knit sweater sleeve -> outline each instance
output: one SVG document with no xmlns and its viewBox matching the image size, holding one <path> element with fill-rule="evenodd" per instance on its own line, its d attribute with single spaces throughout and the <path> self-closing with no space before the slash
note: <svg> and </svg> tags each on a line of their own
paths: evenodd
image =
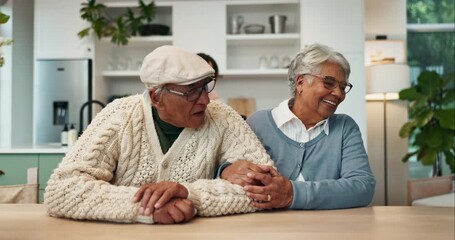
<svg viewBox="0 0 455 240">
<path fill-rule="evenodd" d="M 131 186 L 119 186 L 111 183 L 115 177 L 114 173 L 119 169 L 118 162 L 120 151 L 119 135 L 124 131 L 130 131 L 134 123 L 128 123 L 129 116 L 135 106 L 130 100 L 139 98 L 131 98 L 127 100 L 118 100 L 108 105 L 98 114 L 79 139 L 66 155 L 49 179 L 44 196 L 48 214 L 52 216 L 77 219 L 96 220 L 130 223 L 136 222 L 153 223 L 152 218 L 136 215 L 139 205 L 133 202 L 133 197 L 139 188 Z"/>
<path fill-rule="evenodd" d="M 273 162 L 254 133 L 242 118 L 231 108 L 221 103 L 211 103 L 212 110 L 209 115 L 216 127 L 221 139 L 221 150 L 218 159 L 218 165 L 225 161 L 234 162 L 240 160 L 247 160 L 262 165 L 268 165 L 273 166 Z M 191 183 L 184 183 L 190 193 L 189 199 L 194 203 L 200 216 L 214 216 L 241 213 L 253 212 L 257 210 L 249 204 L 251 200 L 246 196 L 242 187 L 221 179 L 208 180 L 202 179 Z"/>
</svg>

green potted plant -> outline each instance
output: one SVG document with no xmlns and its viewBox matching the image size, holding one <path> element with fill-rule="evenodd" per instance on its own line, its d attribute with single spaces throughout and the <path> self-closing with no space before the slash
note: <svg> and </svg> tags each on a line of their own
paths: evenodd
<svg viewBox="0 0 455 240">
<path fill-rule="evenodd" d="M 82 7 L 80 10 L 81 18 L 90 23 L 90 26 L 80 31 L 77 35 L 81 38 L 89 36 L 90 32 L 94 32 L 97 38 L 99 39 L 103 37 L 111 37 L 111 42 L 117 45 L 127 45 L 131 37 L 138 34 L 143 26 L 151 23 L 155 15 L 155 5 L 153 1 L 147 4 L 140 0 L 139 3 L 140 14 L 136 15 L 132 8 L 126 8 L 125 13 L 118 16 L 114 19 L 110 17 L 104 4 L 98 3 L 94 0 L 89 0 L 85 3 L 81 3 Z"/>
<path fill-rule="evenodd" d="M 417 83 L 413 86 L 399 92 L 399 99 L 408 101 L 409 105 L 409 113 L 410 119 L 401 128 L 399 134 L 401 138 L 409 138 L 409 142 L 412 150 L 403 157 L 402 161 L 407 162 L 411 156 L 417 156 L 417 160 L 424 165 L 433 165 L 433 176 L 439 176 L 442 174 L 440 168 L 443 157 L 450 168 L 452 174 L 455 173 L 455 128 L 454 73 L 450 74 L 446 76 L 442 76 L 433 71 L 424 71 L 418 76 Z"/>
</svg>

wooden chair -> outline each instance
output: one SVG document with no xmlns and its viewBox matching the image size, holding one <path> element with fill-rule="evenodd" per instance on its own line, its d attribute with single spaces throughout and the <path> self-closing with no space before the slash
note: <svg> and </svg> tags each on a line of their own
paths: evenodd
<svg viewBox="0 0 455 240">
<path fill-rule="evenodd" d="M 0 203 L 38 203 L 38 196 L 39 190 L 38 179 L 37 168 L 29 168 L 27 171 L 27 184 L 11 185 L 0 186 Z"/>
<path fill-rule="evenodd" d="M 455 176 L 445 176 L 441 177 L 437 177 L 421 179 L 411 179 L 407 181 L 407 191 L 408 189 L 407 205 L 411 206 L 413 201 L 424 198 L 450 193 L 452 190 L 452 180 L 455 179 Z"/>
</svg>

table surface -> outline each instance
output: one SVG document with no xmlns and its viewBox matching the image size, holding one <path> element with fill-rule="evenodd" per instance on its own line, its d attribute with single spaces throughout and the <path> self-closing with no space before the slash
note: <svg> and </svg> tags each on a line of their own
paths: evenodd
<svg viewBox="0 0 455 240">
<path fill-rule="evenodd" d="M 332 240 L 349 239 L 407 239 L 454 240 L 454 208 L 410 207 L 370 207 L 340 210 L 312 211 L 273 211 L 208 218 L 198 217 L 185 224 L 167 225 L 126 224 L 60 219 L 47 216 L 43 205 L 37 204 L 0 204 L 0 239 L 4 240 L 19 239 L 23 240 L 36 239 L 62 239 L 67 240 L 74 239 L 95 240 L 114 239 L 177 239 L 181 240 L 202 239 L 220 240 L 255 239 L 265 240 L 270 239 L 328 239 Z"/>
<path fill-rule="evenodd" d="M 455 207 L 455 192 L 451 192 L 451 193 L 444 194 L 416 200 L 415 199 L 412 203 L 413 206 L 426 206 L 445 207 Z"/>
</svg>

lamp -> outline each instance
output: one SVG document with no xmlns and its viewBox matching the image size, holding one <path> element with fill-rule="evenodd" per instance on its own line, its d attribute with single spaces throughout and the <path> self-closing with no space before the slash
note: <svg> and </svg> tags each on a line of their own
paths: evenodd
<svg viewBox="0 0 455 240">
<path fill-rule="evenodd" d="M 387 138 L 387 119 L 386 102 L 390 100 L 398 100 L 398 91 L 410 87 L 409 70 L 409 66 L 405 64 L 378 64 L 376 65 L 371 65 L 366 67 L 366 91 L 367 95 L 366 97 L 367 101 L 379 101 L 383 103 L 383 132 L 384 140 L 383 138 L 384 150 L 384 189 L 385 205 L 388 205 L 388 176 L 387 169 L 388 165 Z"/>
</svg>

